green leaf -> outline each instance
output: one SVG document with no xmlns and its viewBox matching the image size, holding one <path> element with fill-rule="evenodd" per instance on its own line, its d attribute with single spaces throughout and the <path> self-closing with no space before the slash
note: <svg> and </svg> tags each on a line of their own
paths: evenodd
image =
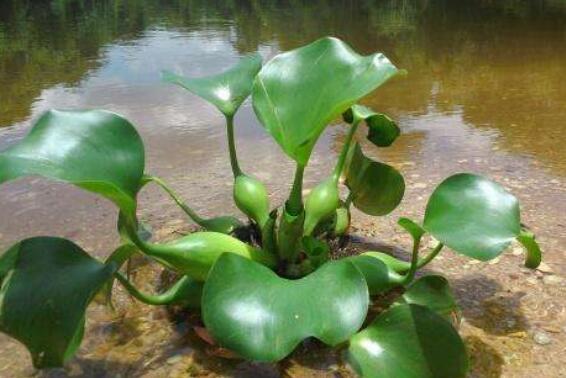
<svg viewBox="0 0 566 378">
<path fill-rule="evenodd" d="M 37 175 L 57 180 L 68 182 L 101 195 L 111 200 L 127 214 L 134 212 L 136 207 L 135 196 L 140 187 L 144 169 L 144 148 L 141 138 L 132 125 L 125 119 L 113 113 L 101 110 L 69 111 L 51 110 L 43 115 L 35 124 L 28 135 L 24 139 L 0 153 L 0 183 L 30 175 Z"/>
<path fill-rule="evenodd" d="M 345 261 L 329 262 L 310 275 L 298 280 L 289 280 L 278 277 L 274 272 L 261 265 L 235 255 L 224 254 L 217 262 L 211 271 L 204 287 L 202 307 L 204 323 L 215 339 L 222 345 L 236 352 L 247 359 L 259 361 L 277 361 L 288 355 L 304 338 L 315 337 L 327 344 L 333 346 L 345 341 L 360 328 L 365 318 L 368 307 L 368 292 L 364 278 L 350 262 Z"/>
<path fill-rule="evenodd" d="M 358 100 L 371 92 L 384 83 L 398 72 L 394 65 L 381 53 L 368 56 L 361 56 L 339 39 L 326 37 L 300 48 L 277 55 L 263 67 L 254 82 L 252 96 L 254 109 L 261 123 L 274 138 L 287 155 L 304 167 L 307 163 L 317 139 L 328 124 L 343 113 Z"/>
<path fill-rule="evenodd" d="M 161 244 L 147 243 L 141 243 L 138 245 L 144 254 L 152 257 L 171 268 L 198 281 L 205 281 L 209 271 L 221 255 L 225 253 L 236 254 L 246 258 L 251 259 L 271 267 L 276 266 L 276 261 L 274 256 L 268 252 L 260 250 L 231 236 L 215 232 L 195 232 L 168 243 Z"/>
<path fill-rule="evenodd" d="M 419 242 L 422 237 L 426 232 L 419 224 L 408 218 L 402 217 L 398 219 L 398 224 L 410 234 L 415 242 Z"/>
<path fill-rule="evenodd" d="M 430 197 L 425 213 L 423 228 L 438 240 L 457 252 L 472 258 L 484 261 L 496 258 L 521 232 L 519 205 L 517 199 L 501 186 L 481 176 L 464 173 L 449 177 L 438 186 Z"/>
<path fill-rule="evenodd" d="M 1 292 L 0 297 L 0 330 L 21 342 L 30 350 L 35 368 L 56 367 L 61 366 L 75 353 L 83 337 L 85 311 L 92 298 L 101 287 L 112 275 L 117 268 L 115 264 L 104 265 L 92 258 L 70 240 L 52 237 L 37 237 L 24 240 L 11 247 L 0 259 Z"/>
<path fill-rule="evenodd" d="M 381 259 L 372 255 L 372 252 L 362 254 L 346 258 L 354 264 L 363 275 L 366 281 L 370 295 L 376 295 L 401 284 L 403 280 L 403 277 L 397 273 Z"/>
<path fill-rule="evenodd" d="M 397 273 L 405 273 L 409 270 L 411 265 L 410 262 L 403 261 L 396 258 L 388 254 L 383 252 L 373 251 L 368 251 L 361 254 L 363 256 L 369 256 L 373 258 L 377 259 L 383 262 L 388 268 Z"/>
<path fill-rule="evenodd" d="M 427 307 L 432 310 L 450 319 L 452 315 L 458 311 L 458 307 L 456 300 L 448 282 L 444 277 L 437 275 L 429 275 L 421 278 L 412 283 L 401 297 L 398 302 L 403 303 L 416 304 Z"/>
<path fill-rule="evenodd" d="M 359 144 L 355 144 L 349 165 L 346 171 L 346 184 L 352 193 L 353 197 L 353 203 L 356 208 L 369 215 L 378 216 L 387 214 L 394 210 L 402 200 L 404 194 L 405 186 L 404 180 L 402 176 L 397 170 L 390 166 L 370 159 L 364 155 Z"/>
<path fill-rule="evenodd" d="M 228 235 L 233 234 L 236 230 L 246 226 L 236 218 L 232 216 L 220 216 L 206 219 L 201 218 L 198 224 L 208 231 L 223 233 Z"/>
<path fill-rule="evenodd" d="M 537 268 L 540 264 L 542 259 L 542 253 L 533 233 L 524 230 L 523 229 L 517 237 L 517 240 L 521 243 L 526 250 L 527 254 L 525 262 L 525 266 L 529 268 L 533 269 Z"/>
<path fill-rule="evenodd" d="M 368 327 L 351 338 L 348 353 L 348 361 L 360 376 L 367 378 L 456 378 L 465 377 L 468 367 L 468 359 L 464 344 L 456 331 L 448 321 L 428 308 L 413 304 L 408 304 L 393 307 L 383 313 Z"/>
<path fill-rule="evenodd" d="M 224 72 L 219 74 L 206 77 L 196 78 L 188 78 L 166 71 L 162 73 L 163 80 L 183 87 L 192 93 L 202 98 L 215 106 L 226 116 L 232 116 L 251 93 L 253 81 L 260 69 L 262 64 L 262 57 L 257 53 L 242 58 L 236 65 Z"/>
<path fill-rule="evenodd" d="M 375 112 L 371 109 L 365 106 L 355 104 L 343 114 L 343 118 L 346 122 L 351 123 L 358 122 L 362 120 L 365 120 L 369 130 L 367 138 L 375 145 L 379 147 L 388 147 L 393 143 L 400 134 L 400 130 L 396 123 L 389 117 L 383 114 Z"/>
</svg>

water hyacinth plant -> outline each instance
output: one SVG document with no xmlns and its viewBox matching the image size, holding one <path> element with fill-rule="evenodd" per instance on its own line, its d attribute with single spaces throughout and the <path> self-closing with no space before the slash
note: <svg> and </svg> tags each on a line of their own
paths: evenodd
<svg viewBox="0 0 566 378">
<path fill-rule="evenodd" d="M 233 216 L 204 218 L 195 213 L 164 181 L 145 172 L 144 144 L 132 124 L 121 116 L 104 110 L 50 111 L 42 115 L 25 138 L 0 153 L 0 184 L 32 174 L 69 183 L 111 200 L 119 210 L 118 230 L 124 243 L 102 263 L 71 241 L 56 237 L 35 237 L 18 242 L 0 257 L 0 330 L 26 345 L 37 368 L 61 366 L 75 354 L 83 336 L 86 308 L 97 293 L 110 291 L 115 279 L 135 298 L 150 305 L 180 304 L 201 312 L 203 321 L 216 343 L 249 360 L 276 362 L 286 357 L 304 340 L 312 337 L 329 346 L 343 349 L 345 361 L 362 377 L 464 377 L 468 368 L 466 349 L 451 321 L 458 307 L 447 280 L 439 275 L 416 276 L 417 271 L 432 261 L 445 246 L 455 252 L 483 262 L 498 257 L 514 239 L 525 247 L 526 267 L 537 268 L 542 254 L 533 235 L 521 225 L 518 200 L 501 186 L 481 176 L 464 173 L 451 176 L 438 185 L 430 197 L 423 220 L 399 219 L 399 224 L 414 240 L 410 262 L 374 250 L 341 259 L 332 259 L 331 239 L 348 234 L 352 206 L 369 215 L 384 216 L 395 209 L 403 197 L 406 182 L 395 168 L 366 156 L 354 136 L 359 127 L 366 127 L 368 141 L 380 148 L 393 144 L 401 130 L 390 117 L 356 103 L 400 72 L 382 53 L 362 57 L 337 38 L 322 38 L 309 45 L 277 55 L 263 66 L 260 55 L 247 56 L 227 72 L 204 78 L 187 78 L 168 72 L 163 74 L 164 80 L 181 86 L 214 105 L 225 116 L 230 160 L 234 179 L 233 200 L 250 221 L 246 223 Z M 279 206 L 271 206 L 265 186 L 239 166 L 234 138 L 234 115 L 250 95 L 255 112 L 262 125 L 297 166 L 287 201 Z M 167 243 L 153 242 L 137 219 L 137 194 L 149 183 L 160 186 L 202 230 Z M 303 174 L 317 140 L 328 124 L 341 117 L 350 127 L 333 171 L 303 198 Z M 178 281 L 159 295 L 140 292 L 121 270 L 126 261 L 140 253 L 178 274 Z M 377 314 L 369 311 L 370 305 L 392 289 L 399 293 L 391 306 Z M 439 243 L 421 257 L 421 238 L 428 233 Z M 343 182 L 348 188 L 347 198 L 341 198 L 339 189 Z"/>
</svg>

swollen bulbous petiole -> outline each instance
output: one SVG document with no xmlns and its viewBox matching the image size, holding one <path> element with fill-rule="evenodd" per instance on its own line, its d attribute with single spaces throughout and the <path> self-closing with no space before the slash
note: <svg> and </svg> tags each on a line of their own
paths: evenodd
<svg viewBox="0 0 566 378">
<path fill-rule="evenodd" d="M 340 201 L 338 189 L 334 179 L 330 178 L 325 180 L 315 187 L 309 194 L 305 202 L 305 212 L 304 235 L 311 235 L 318 223 L 323 219 L 333 214 L 340 205 Z"/>
<path fill-rule="evenodd" d="M 269 218 L 269 213 L 270 207 L 268 194 L 264 185 L 258 180 L 250 176 L 244 174 L 240 174 L 235 178 L 233 192 L 234 201 L 239 209 L 250 218 L 254 220 L 262 230 Z"/>
</svg>

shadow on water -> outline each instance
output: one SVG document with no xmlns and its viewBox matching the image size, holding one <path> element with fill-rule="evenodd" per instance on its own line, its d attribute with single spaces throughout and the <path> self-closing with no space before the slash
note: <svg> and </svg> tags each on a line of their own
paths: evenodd
<svg viewBox="0 0 566 378">
<path fill-rule="evenodd" d="M 506 293 L 498 281 L 485 275 L 473 273 L 463 277 L 450 279 L 450 284 L 457 298 L 458 304 L 467 323 L 490 335 L 504 336 L 529 330 L 529 324 L 521 308 L 522 292 L 510 294 Z M 502 356 L 495 347 L 489 344 L 484 337 L 471 334 L 463 337 L 470 357 L 470 378 L 497 378 L 501 376 L 505 362 Z M 353 237 L 355 249 L 359 251 L 371 250 L 384 252 L 406 261 L 410 253 L 402 248 L 391 244 L 374 239 L 361 237 Z M 427 268 L 418 273 L 424 275 L 433 274 L 443 274 L 443 272 Z"/>
<path fill-rule="evenodd" d="M 502 374 L 502 367 L 504 363 L 503 357 L 499 354 L 495 348 L 484 342 L 481 338 L 474 336 L 469 336 L 464 339 L 467 347 L 470 358 L 471 371 L 468 376 L 470 378 L 499 378 Z"/>
<path fill-rule="evenodd" d="M 132 370 L 132 366 L 129 364 L 116 361 L 104 361 L 97 359 L 91 359 L 78 357 L 74 359 L 71 368 L 61 369 L 51 369 L 39 372 L 34 376 L 41 378 L 67 378 L 72 376 L 93 378 L 97 377 L 104 378 L 116 377 L 117 376 L 116 372 L 119 372 L 125 376 L 128 376 L 128 371 Z"/>
<path fill-rule="evenodd" d="M 529 325 L 521 309 L 521 298 L 527 293 L 521 292 L 506 293 L 502 285 L 495 279 L 482 274 L 471 273 L 462 277 L 450 279 L 450 284 L 457 298 L 464 316 L 469 323 L 492 335 L 504 335 L 527 330 Z M 402 260 L 409 261 L 410 252 L 395 245 L 369 238 L 353 236 L 354 248 L 359 251 L 378 251 L 387 253 Z M 424 275 L 429 274 L 444 274 L 426 267 L 419 272 Z"/>
<path fill-rule="evenodd" d="M 455 169 L 455 160 L 480 158 L 503 167 L 509 176 L 519 169 L 489 160 L 506 152 L 523 170 L 522 156 L 532 156 L 560 174 L 566 173 L 566 149 L 562 148 L 565 109 L 566 5 L 562 0 L 387 0 L 373 1 L 305 0 L 225 1 L 189 0 L 91 1 L 73 0 L 1 1 L 0 9 L 0 150 L 23 133 L 31 120 L 47 107 L 104 107 L 133 117 L 147 143 L 151 164 L 159 168 L 159 174 L 191 179 L 183 191 L 198 203 L 221 198 L 215 192 L 232 178 L 222 146 L 224 139 L 222 123 L 206 105 L 176 88 L 162 86 L 157 72 L 169 68 L 189 75 L 204 75 L 224 69 L 242 54 L 258 50 L 266 57 L 329 34 L 341 37 L 362 53 L 381 50 L 397 64 L 410 72 L 408 78 L 367 97 L 363 102 L 398 118 L 404 134 L 390 150 L 393 160 L 423 161 L 435 168 Z M 207 346 L 194 335 L 190 319 L 171 323 L 162 312 L 126 303 L 135 309 L 110 321 L 91 320 L 84 352 L 71 362 L 67 370 L 42 373 L 43 377 L 83 376 L 90 377 L 142 376 L 155 368 L 175 368 L 178 355 L 186 362 L 181 371 L 195 375 L 207 373 L 273 377 L 282 375 L 280 367 L 225 360 L 207 353 Z M 97 242 L 110 241 L 104 231 L 96 231 L 77 220 L 104 224 L 113 231 L 115 210 L 82 195 L 70 196 L 58 186 L 29 182 L 4 188 L 0 196 L 4 212 L 15 215 L 0 223 L 0 242 L 8 245 L 32 232 L 62 233 L 74 239 L 93 238 Z M 473 274 L 452 281 L 467 322 L 495 337 L 524 331 L 529 326 L 521 308 L 522 293 L 506 293 L 498 282 L 482 274 Z M 277 169 L 284 164 L 274 144 L 246 149 L 261 132 L 250 108 L 244 108 L 239 133 L 242 161 L 255 164 L 259 155 Z M 321 374 L 333 370 L 339 358 L 309 342 L 281 366 L 287 372 Z M 498 377 L 501 373 L 502 357 L 478 336 L 466 337 L 478 377 Z M 381 250 L 406 259 L 407 251 L 389 244 L 373 242 L 366 249 Z M 275 174 L 264 177 L 270 185 L 283 187 L 285 176 Z M 154 216 L 171 217 L 157 202 Z M 65 209 L 53 211 L 61 196 L 66 199 Z M 31 195 L 16 203 L 13 199 L 25 192 Z M 217 211 L 226 211 L 226 202 L 219 201 Z M 554 201 L 556 214 L 560 213 L 562 201 Z M 435 165 L 430 156 L 440 156 L 443 161 Z M 67 223 L 55 223 L 54 218 L 68 219 Z M 89 202 L 95 210 L 79 208 Z M 50 218 L 38 211 L 40 204 Z M 11 352 L 2 357 L 11 360 Z"/>
<path fill-rule="evenodd" d="M 565 114 L 564 58 L 566 54 L 564 39 L 566 7 L 562 1 L 542 0 L 503 1 L 463 0 L 457 2 L 444 0 L 363 1 L 359 2 L 329 1 L 218 1 L 186 0 L 119 2 L 108 0 L 93 2 L 75 0 L 26 2 L 9 0 L 0 3 L 0 84 L 9 96 L 3 96 L 0 126 L 9 126 L 27 118 L 45 89 L 55 86 L 74 88 L 89 87 L 88 79 L 107 68 L 118 55 L 113 49 L 125 50 L 141 42 L 140 48 L 146 47 L 148 37 L 183 38 L 187 36 L 201 36 L 210 42 L 224 41 L 223 49 L 233 49 L 240 55 L 269 46 L 268 56 L 278 50 L 287 50 L 329 34 L 341 37 L 364 53 L 381 50 L 397 64 L 411 72 L 407 80 L 368 97 L 365 102 L 398 116 L 425 115 L 433 108 L 440 113 L 461 115 L 459 122 L 470 124 L 482 132 L 496 132 L 504 138 L 503 149 L 522 154 L 531 154 L 555 165 L 565 160 L 564 149 L 557 145 L 562 129 L 559 125 Z M 132 66 L 126 60 L 111 68 L 112 79 L 123 79 L 131 85 L 155 85 L 158 81 L 158 71 L 184 62 L 170 62 L 164 68 L 149 64 L 153 72 L 128 72 Z M 180 47 L 173 46 L 166 51 L 152 51 L 166 57 Z M 108 93 L 107 104 L 119 101 Z M 537 140 L 530 139 L 533 130 L 537 130 Z"/>
<path fill-rule="evenodd" d="M 522 292 L 515 292 L 511 294 L 505 293 L 501 285 L 495 280 L 484 275 L 478 274 L 462 277 L 450 281 L 467 322 L 477 327 L 490 334 L 500 336 L 528 330 L 529 326 L 528 322 L 521 309 L 521 298 L 526 294 Z"/>
</svg>

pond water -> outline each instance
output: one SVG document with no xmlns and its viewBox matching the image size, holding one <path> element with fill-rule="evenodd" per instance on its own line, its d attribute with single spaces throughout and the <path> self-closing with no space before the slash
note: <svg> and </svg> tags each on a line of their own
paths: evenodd
<svg viewBox="0 0 566 378">
<path fill-rule="evenodd" d="M 237 213 L 230 201 L 231 179 L 222 116 L 212 107 L 182 89 L 160 82 L 160 70 L 168 69 L 191 77 L 221 72 L 247 53 L 259 51 L 265 59 L 328 34 L 338 36 L 363 53 L 381 51 L 409 73 L 405 79 L 394 80 L 362 101 L 396 119 L 404 134 L 393 147 L 376 151 L 365 145 L 367 152 L 402 169 L 410 189 L 401 208 L 394 214 L 421 214 L 428 195 L 443 176 L 460 171 L 482 172 L 502 182 L 522 200 L 524 221 L 538 233 L 554 272 L 565 273 L 566 210 L 566 2 L 559 0 L 507 0 L 265 1 L 148 0 L 120 1 L 41 0 L 37 1 L 3 0 L 0 5 L 0 150 L 22 137 L 43 111 L 52 108 L 103 108 L 123 114 L 135 124 L 145 141 L 148 171 L 164 178 L 202 214 Z M 97 256 L 104 257 L 118 243 L 114 231 L 117 212 L 112 205 L 78 189 L 36 178 L 17 181 L 0 187 L 0 250 L 30 235 L 57 235 L 71 238 Z M 294 168 L 259 125 L 248 102 L 236 117 L 238 150 L 242 166 L 266 182 L 274 201 L 281 201 L 288 190 Z M 164 235 L 179 225 L 182 215 L 158 192 L 150 188 L 142 197 L 142 216 Z M 313 162 L 307 172 L 307 187 L 326 174 L 341 145 L 344 128 L 339 124 L 328 129 L 317 146 Z M 373 223 L 362 216 L 358 229 L 387 240 L 391 223 Z M 30 369 L 26 354 L 20 351 L 17 365 L 24 368 L 10 371 L 17 376 Z M 4 351 L 15 346 L 4 340 Z"/>
</svg>

